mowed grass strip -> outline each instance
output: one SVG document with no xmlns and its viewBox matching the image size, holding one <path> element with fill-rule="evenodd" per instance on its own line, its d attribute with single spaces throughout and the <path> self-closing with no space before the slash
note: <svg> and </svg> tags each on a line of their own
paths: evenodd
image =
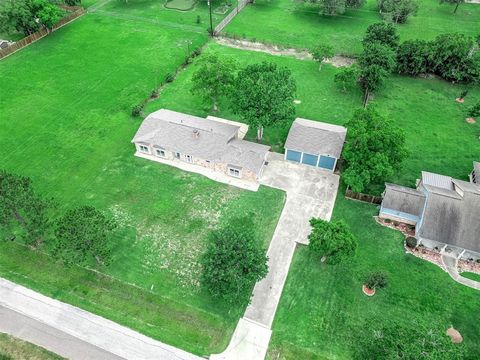
<svg viewBox="0 0 480 360">
<path fill-rule="evenodd" d="M 382 20 L 377 8 L 377 0 L 367 0 L 365 5 L 358 9 L 349 9 L 344 14 L 336 16 L 320 16 L 318 7 L 310 5 L 305 5 L 303 1 L 297 2 L 293 0 L 279 0 L 273 1 L 259 0 L 249 6 L 233 19 L 224 31 L 229 34 L 284 46 L 298 48 L 310 48 L 321 42 L 330 43 L 334 48 L 336 53 L 351 55 L 359 54 L 362 50 L 361 41 L 368 26 Z M 440 4 L 438 0 L 423 0 L 418 2 L 419 10 L 417 15 L 409 18 L 406 24 L 399 25 L 398 30 L 402 40 L 418 38 L 428 40 L 435 38 L 439 34 L 449 32 L 459 32 L 474 36 L 478 35 L 480 8 L 477 4 L 461 4 L 456 14 L 453 14 L 455 4 Z"/>
<path fill-rule="evenodd" d="M 480 91 L 478 87 L 471 89 L 463 105 L 454 101 L 464 88 L 435 78 L 428 79 L 392 76 L 386 83 L 383 89 L 377 92 L 371 104 L 377 106 L 381 112 L 395 121 L 397 125 L 405 130 L 410 156 L 405 162 L 401 171 L 389 180 L 413 187 L 422 169 L 466 180 L 472 168 L 472 161 L 480 159 L 480 124 L 469 124 L 465 121 L 467 109 L 480 98 Z M 355 110 L 362 106 L 362 93 L 356 89 L 345 94 L 334 85 L 334 76 L 339 70 L 332 66 L 324 64 L 319 72 L 317 63 L 307 60 L 298 60 L 288 57 L 273 56 L 262 53 L 234 49 L 210 43 L 205 51 L 236 59 L 241 66 L 263 61 L 270 61 L 290 69 L 297 83 L 296 99 L 301 102 L 297 107 L 296 116 L 316 120 L 342 125 L 350 118 Z M 164 107 L 202 116 L 209 114 L 211 105 L 203 103 L 200 97 L 189 92 L 192 86 L 191 77 L 198 67 L 194 64 L 181 73 L 177 80 L 163 91 L 158 99 L 147 106 L 148 112 Z M 283 127 L 266 128 L 264 142 L 271 145 L 275 151 L 283 152 L 283 146 L 290 127 L 290 122 Z M 225 101 L 220 104 L 218 116 L 230 119 L 239 119 L 229 109 L 229 103 Z M 255 136 L 254 128 L 246 136 L 253 140 Z M 378 193 L 383 189 L 377 188 Z"/>
<path fill-rule="evenodd" d="M 335 266 L 322 264 L 317 256 L 312 255 L 307 247 L 300 247 L 295 254 L 273 327 L 273 332 L 268 359 L 350 359 L 356 345 L 355 334 L 372 330 L 363 326 L 368 320 L 373 319 L 380 325 L 384 323 L 402 324 L 407 327 L 416 322 L 427 325 L 440 324 L 442 332 L 451 326 L 459 330 L 467 347 L 469 359 L 477 358 L 480 353 L 480 325 L 475 316 L 480 300 L 478 291 L 456 283 L 449 275 L 437 266 L 406 253 L 403 247 L 403 234 L 381 226 L 372 218 L 379 213 L 376 206 L 345 199 L 343 195 L 344 188 L 339 190 L 332 220 L 344 219 L 360 242 L 356 256 L 346 263 Z M 378 290 L 375 296 L 371 298 L 364 295 L 361 289 L 365 276 L 372 271 L 384 271 L 388 273 L 389 283 L 387 288 Z"/>
<path fill-rule="evenodd" d="M 6 149 L 0 160 L 0 168 L 31 177 L 39 193 L 56 198 L 61 214 L 65 209 L 84 204 L 92 205 L 113 215 L 119 224 L 114 240 L 113 264 L 102 270 L 116 280 L 102 283 L 103 293 L 89 290 L 90 283 L 83 284 L 70 298 L 64 295 L 83 277 L 90 278 L 91 274 L 80 269 L 66 269 L 41 256 L 45 264 L 44 272 L 36 271 L 25 260 L 26 255 L 10 243 L 3 245 L 11 248 L 8 256 L 1 256 L 0 263 L 7 278 L 20 281 L 25 275 L 29 280 L 22 283 L 47 294 L 93 311 L 171 344 L 201 355 L 220 351 L 226 343 L 243 309 L 218 305 L 198 287 L 201 270 L 198 259 L 204 250 L 210 231 L 225 221 L 246 215 L 254 217 L 259 239 L 266 247 L 271 238 L 283 205 L 284 195 L 281 191 L 265 188 L 255 193 L 241 190 L 214 182 L 204 177 L 134 157 L 134 147 L 130 142 L 142 120 L 130 117 L 131 107 L 144 100 L 168 73 L 173 73 L 184 60 L 188 49 L 198 48 L 207 41 L 207 34 L 163 26 L 151 22 L 117 18 L 97 12 L 89 14 L 0 62 L 2 85 L 0 101 L 0 149 Z M 133 291 L 127 283 L 145 290 L 144 308 L 153 301 L 154 311 L 136 313 L 135 296 L 126 296 Z M 17 279 L 11 276 L 12 268 L 18 275 Z M 84 292 L 84 303 L 79 297 Z M 155 317 L 154 312 L 165 313 Z M 150 327 L 158 330 L 148 332 Z"/>
<path fill-rule="evenodd" d="M 43 348 L 3 333 L 0 333 L 0 359 L 9 360 L 22 360 L 26 359 L 33 360 L 60 360 L 65 359 L 44 349 Z"/>
</svg>

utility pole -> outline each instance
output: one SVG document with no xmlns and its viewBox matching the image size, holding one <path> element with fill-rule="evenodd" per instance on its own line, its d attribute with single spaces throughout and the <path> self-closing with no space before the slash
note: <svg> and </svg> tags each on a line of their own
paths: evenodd
<svg viewBox="0 0 480 360">
<path fill-rule="evenodd" d="M 208 0 L 209 13 L 210 19 L 210 34 L 213 38 L 214 34 L 212 18 L 212 13 L 211 0 Z"/>
</svg>

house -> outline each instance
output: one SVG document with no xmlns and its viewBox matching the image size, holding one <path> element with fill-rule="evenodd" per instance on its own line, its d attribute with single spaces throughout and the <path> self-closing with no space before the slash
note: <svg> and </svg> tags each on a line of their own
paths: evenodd
<svg viewBox="0 0 480 360">
<path fill-rule="evenodd" d="M 335 125 L 299 118 L 297 118 L 293 123 L 288 135 L 285 145 L 285 159 L 291 161 L 316 167 L 333 172 L 335 170 L 337 162 L 340 157 L 345 140 L 347 129 L 341 126 Z"/>
<path fill-rule="evenodd" d="M 480 184 L 480 162 L 473 162 L 473 169 L 471 173 L 470 174 L 470 181 L 473 183 Z"/>
<path fill-rule="evenodd" d="M 409 188 L 388 183 L 384 192 L 379 217 L 415 226 L 415 234 L 419 243 L 428 248 L 446 249 L 455 253 L 460 257 L 480 259 L 480 185 L 471 178 L 470 182 L 454 179 L 448 176 L 441 175 L 428 172 L 422 172 L 422 178 L 418 180 L 416 189 Z"/>
<path fill-rule="evenodd" d="M 264 145 L 242 140 L 249 127 L 244 124 L 214 117 L 202 118 L 168 110 L 162 109 L 149 115 L 142 123 L 132 141 L 135 145 L 137 156 L 200 173 L 216 180 L 239 186 L 248 182 L 257 183 L 262 173 L 270 147 Z M 243 181 L 231 182 L 227 177 Z"/>
</svg>

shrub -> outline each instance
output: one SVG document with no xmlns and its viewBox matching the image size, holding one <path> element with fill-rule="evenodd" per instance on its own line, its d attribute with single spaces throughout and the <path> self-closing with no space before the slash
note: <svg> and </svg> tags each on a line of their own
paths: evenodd
<svg viewBox="0 0 480 360">
<path fill-rule="evenodd" d="M 432 48 L 428 42 L 421 40 L 409 40 L 400 45 L 397 51 L 397 72 L 401 74 L 405 74 L 413 76 L 426 73 L 430 70 L 428 66 L 428 59 Z"/>
<path fill-rule="evenodd" d="M 406 238 L 406 245 L 410 248 L 414 248 L 416 247 L 418 243 L 416 238 L 411 236 L 410 236 Z"/>
<path fill-rule="evenodd" d="M 385 288 L 388 284 L 388 276 L 386 273 L 382 272 L 373 272 L 366 277 L 365 281 L 365 285 L 370 289 L 376 289 Z"/>
<path fill-rule="evenodd" d="M 159 96 L 159 92 L 158 89 L 153 89 L 155 90 L 152 90 L 151 94 L 151 98 L 157 98 Z"/>
<path fill-rule="evenodd" d="M 132 108 L 132 113 L 131 111 L 132 116 L 137 117 L 141 115 L 144 107 L 144 103 L 136 105 Z"/>
<path fill-rule="evenodd" d="M 378 3 L 379 10 L 382 16 L 385 20 L 390 21 L 401 24 L 405 23 L 410 15 L 416 15 L 418 8 L 418 3 L 414 0 L 379 0 Z"/>
<path fill-rule="evenodd" d="M 170 83 L 174 81 L 175 77 L 176 76 L 172 73 L 168 73 L 165 77 L 165 81 L 166 83 Z"/>
<path fill-rule="evenodd" d="M 477 103 L 471 107 L 470 107 L 468 111 L 468 115 L 471 117 L 476 117 L 480 116 L 480 102 Z"/>
</svg>

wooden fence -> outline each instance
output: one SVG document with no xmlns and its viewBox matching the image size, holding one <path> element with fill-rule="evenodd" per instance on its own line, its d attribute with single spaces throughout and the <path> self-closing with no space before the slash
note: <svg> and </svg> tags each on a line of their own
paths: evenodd
<svg viewBox="0 0 480 360">
<path fill-rule="evenodd" d="M 36 32 L 28 36 L 4 49 L 0 49 L 0 59 L 2 59 L 29 45 L 34 42 L 44 37 L 50 33 L 58 29 L 84 14 L 85 10 L 81 7 L 78 7 L 75 11 L 71 13 L 67 16 L 61 19 L 58 23 L 54 25 L 52 29 L 43 28 Z"/>
<path fill-rule="evenodd" d="M 251 0 L 239 0 L 237 5 L 214 29 L 214 35 L 218 35 L 228 24 L 241 10 L 243 10 L 247 4 L 251 2 Z"/>
<path fill-rule="evenodd" d="M 382 202 L 382 197 L 360 193 L 353 192 L 348 186 L 345 193 L 345 197 L 356 200 L 369 203 L 377 204 L 381 204 Z"/>
</svg>

